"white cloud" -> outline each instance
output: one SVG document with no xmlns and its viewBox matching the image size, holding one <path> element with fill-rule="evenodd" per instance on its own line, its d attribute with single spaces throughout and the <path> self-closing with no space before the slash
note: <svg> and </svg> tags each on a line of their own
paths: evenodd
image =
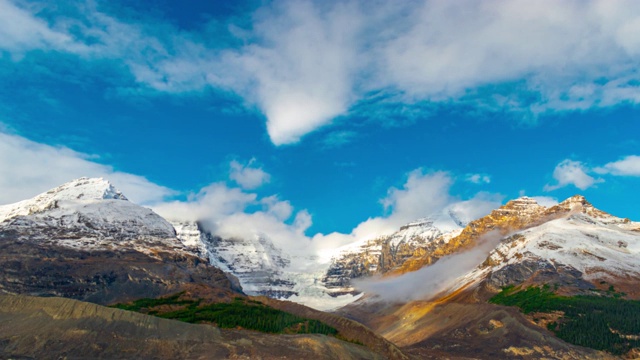
<svg viewBox="0 0 640 360">
<path fill-rule="evenodd" d="M 251 166 L 257 161 L 255 159 L 251 159 L 246 165 L 244 165 L 235 160 L 231 161 L 230 166 L 230 179 L 234 181 L 244 189 L 250 190 L 251 189 L 255 189 L 270 181 L 270 174 L 266 173 L 263 169 Z"/>
<path fill-rule="evenodd" d="M 491 177 L 485 174 L 468 174 L 465 179 L 468 182 L 476 184 L 482 184 L 480 183 L 489 184 L 491 181 Z"/>
<path fill-rule="evenodd" d="M 305 231 L 312 225 L 310 214 L 305 210 L 300 210 L 294 214 L 294 209 L 290 202 L 279 200 L 276 195 L 260 198 L 254 193 L 248 193 L 238 188 L 231 188 L 223 183 L 214 183 L 204 188 L 192 196 L 186 201 L 173 201 L 155 205 L 152 209 L 167 219 L 183 221 L 200 221 L 208 230 L 217 235 L 226 238 L 244 238 L 249 239 L 258 236 L 265 236 L 272 240 L 276 246 L 289 252 L 309 252 L 310 239 L 305 235 Z M 248 207 L 262 205 L 262 210 L 249 211 Z"/>
<path fill-rule="evenodd" d="M 446 209 L 452 210 L 465 221 L 470 221 L 485 215 L 501 205 L 501 196 L 484 193 L 480 193 L 470 200 L 462 201 L 449 193 L 454 180 L 448 173 L 441 171 L 425 173 L 422 169 L 417 169 L 407 174 L 407 180 L 401 189 L 393 187 L 389 189 L 386 197 L 382 199 L 381 203 L 389 213 L 385 216 L 370 218 L 357 225 L 349 234 L 336 233 L 326 234 L 317 234 L 313 237 L 314 243 L 325 262 L 330 260 L 331 250 L 355 241 L 369 239 L 397 231 L 400 226 L 420 218 L 438 213 Z"/>
<path fill-rule="evenodd" d="M 594 171 L 601 174 L 609 174 L 619 176 L 640 176 L 640 156 L 630 155 L 618 161 L 608 163 L 602 167 L 596 168 L 595 167 Z"/>
<path fill-rule="evenodd" d="M 242 212 L 250 205 L 256 203 L 257 195 L 243 192 L 240 188 L 229 188 L 223 183 L 214 183 L 205 187 L 195 194 L 190 195 L 188 201 L 174 201 L 155 204 L 153 208 L 161 215 L 170 219 L 185 221 L 192 221 L 210 219 L 218 219 L 235 213 Z"/>
<path fill-rule="evenodd" d="M 421 0 L 408 2 L 371 3 L 363 0 L 349 0 L 333 3 L 314 1 L 277 1 L 267 3 L 254 12 L 250 26 L 243 29 L 231 26 L 244 45 L 238 48 L 220 49 L 200 40 L 212 34 L 193 33 L 161 23 L 126 23 L 111 15 L 100 12 L 91 2 L 79 6 L 78 19 L 66 15 L 44 21 L 34 9 L 18 6 L 7 0 L 0 0 L 0 49 L 19 57 L 35 49 L 68 52 L 86 59 L 108 59 L 124 63 L 139 83 L 161 91 L 174 92 L 198 90 L 210 86 L 232 90 L 242 96 L 249 106 L 257 106 L 266 116 L 269 136 L 275 145 L 294 143 L 306 134 L 331 123 L 335 118 L 348 113 L 356 103 L 374 93 L 391 95 L 392 100 L 400 102 L 473 100 L 485 106 L 500 106 L 536 114 L 558 110 L 562 111 L 640 102 L 639 75 L 636 70 L 640 51 L 640 3 L 632 0 L 541 1 L 472 1 Z M 491 87 L 490 95 L 484 95 L 482 88 Z"/>
<path fill-rule="evenodd" d="M 554 185 L 546 184 L 543 191 L 551 191 L 570 185 L 572 185 L 579 189 L 584 190 L 592 186 L 597 183 L 604 182 L 602 179 L 596 179 L 586 173 L 590 171 L 582 162 L 566 159 L 558 164 L 554 170 L 553 176 L 557 183 Z"/>
<path fill-rule="evenodd" d="M 59 48 L 74 47 L 74 41 L 72 37 L 63 31 L 57 31 L 53 29 L 44 21 L 33 16 L 33 14 L 26 10 L 16 6 L 8 0 L 0 0 L 0 48 L 14 53 L 15 55 L 20 56 L 25 52 L 33 49 L 46 48 Z"/>
<path fill-rule="evenodd" d="M 402 189 L 392 188 L 388 190 L 387 197 L 381 201 L 386 210 L 391 210 L 391 213 L 387 219 L 391 223 L 393 227 L 398 227 L 403 224 L 436 212 L 442 209 L 447 205 L 451 203 L 453 199 L 449 192 L 449 188 L 453 184 L 453 180 L 448 173 L 442 171 L 431 173 L 425 173 L 420 169 L 416 169 L 408 174 L 408 178 Z"/>
<path fill-rule="evenodd" d="M 281 1 L 260 9 L 255 17 L 252 30 L 255 41 L 238 51 L 234 51 L 233 61 L 241 64 L 240 73 L 248 75 L 247 86 L 232 86 L 242 95 L 255 102 L 267 117 L 267 130 L 273 143 L 277 145 L 295 143 L 304 135 L 331 122 L 333 118 L 346 112 L 355 99 L 353 78 L 362 64 L 358 52 L 357 36 L 362 24 L 357 2 L 342 2 L 330 5 L 305 1 Z"/>
<path fill-rule="evenodd" d="M 25 200 L 78 177 L 103 177 L 109 180 L 128 197 L 131 201 L 142 204 L 147 204 L 161 201 L 165 198 L 174 194 L 172 190 L 151 182 L 143 177 L 117 171 L 110 167 L 91 161 L 88 155 L 76 152 L 64 147 L 56 147 L 37 143 L 16 135 L 12 135 L 0 132 L 0 188 L 0 205 Z"/>
<path fill-rule="evenodd" d="M 472 198 L 468 200 L 455 202 L 447 206 L 448 209 L 463 221 L 468 222 L 478 219 L 488 214 L 493 210 L 497 208 L 501 205 L 503 199 L 502 195 L 484 192 L 480 192 Z"/>
<path fill-rule="evenodd" d="M 469 221 L 485 215 L 500 205 L 501 198 L 490 194 L 480 193 L 470 200 L 462 201 L 450 194 L 450 187 L 454 181 L 447 172 L 426 172 L 418 169 L 407 174 L 407 180 L 401 188 L 391 187 L 381 203 L 387 211 L 387 215 L 368 219 L 359 224 L 348 234 L 338 233 L 307 235 L 306 232 L 312 224 L 312 217 L 306 209 L 295 211 L 290 202 L 281 200 L 275 195 L 260 198 L 256 193 L 249 193 L 237 188 L 230 188 L 222 183 L 211 184 L 192 196 L 186 201 L 171 201 L 154 206 L 154 210 L 166 218 L 184 221 L 201 221 L 211 231 L 220 236 L 231 238 L 243 238 L 259 236 L 267 236 L 279 247 L 295 253 L 322 255 L 340 246 L 356 241 L 397 231 L 400 226 L 419 218 L 439 212 L 446 208 L 450 209 L 464 220 Z M 261 206 L 261 210 L 255 210 L 256 206 Z M 322 262 L 330 259 L 322 258 Z"/>
</svg>

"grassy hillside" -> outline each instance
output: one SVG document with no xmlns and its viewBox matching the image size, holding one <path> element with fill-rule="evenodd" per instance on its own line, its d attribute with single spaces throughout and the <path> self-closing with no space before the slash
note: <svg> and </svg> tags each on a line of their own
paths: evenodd
<svg viewBox="0 0 640 360">
<path fill-rule="evenodd" d="M 640 347 L 640 301 L 625 300 L 612 288 L 602 296 L 562 296 L 554 294 L 549 285 L 542 287 L 531 287 L 524 289 L 511 286 L 505 288 L 498 294 L 489 300 L 490 303 L 518 307 L 526 314 L 535 313 L 547 313 L 560 312 L 561 316 L 555 321 L 548 324 L 547 328 L 552 331 L 560 338 L 570 343 L 599 350 L 603 350 L 618 355 L 626 353 L 632 349 Z"/>
</svg>

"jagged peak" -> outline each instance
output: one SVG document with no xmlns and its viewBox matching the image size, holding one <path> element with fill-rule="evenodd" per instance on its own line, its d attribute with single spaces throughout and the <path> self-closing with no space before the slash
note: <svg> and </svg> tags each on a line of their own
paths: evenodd
<svg viewBox="0 0 640 360">
<path fill-rule="evenodd" d="M 548 213 L 568 212 L 591 212 L 595 210 L 599 212 L 590 202 L 588 202 L 584 196 L 578 194 L 568 198 L 554 206 L 549 208 Z"/>
<path fill-rule="evenodd" d="M 511 207 L 539 207 L 542 205 L 539 205 L 535 199 L 527 196 L 523 196 L 509 201 L 503 206 L 508 208 Z"/>
<path fill-rule="evenodd" d="M 557 205 L 578 205 L 594 207 L 593 206 L 590 202 L 589 203 L 583 195 L 577 194 L 573 196 L 568 198 Z"/>
<path fill-rule="evenodd" d="M 591 204 L 584 196 L 578 194 L 568 198 L 560 203 L 550 208 L 546 211 L 546 215 L 565 214 L 581 213 L 589 216 L 601 222 L 609 224 L 617 224 L 617 225 L 629 223 L 631 221 L 627 218 L 620 218 L 598 209 Z"/>
<path fill-rule="evenodd" d="M 521 215 L 526 215 L 539 214 L 547 208 L 545 206 L 539 205 L 535 199 L 525 196 L 509 201 L 506 204 L 497 209 L 493 211 L 492 216 L 499 216 L 504 215 L 508 213 L 512 214 L 515 213 Z"/>
</svg>

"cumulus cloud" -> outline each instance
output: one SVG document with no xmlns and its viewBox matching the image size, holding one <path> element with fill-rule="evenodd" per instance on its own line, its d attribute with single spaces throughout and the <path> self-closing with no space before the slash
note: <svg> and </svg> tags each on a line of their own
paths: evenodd
<svg viewBox="0 0 640 360">
<path fill-rule="evenodd" d="M 254 167 L 256 160 L 252 159 L 246 164 L 242 164 L 235 160 L 231 161 L 230 166 L 230 172 L 229 177 L 244 189 L 255 189 L 270 181 L 270 174 L 266 173 L 262 168 Z"/>
<path fill-rule="evenodd" d="M 609 174 L 619 176 L 640 176 L 640 156 L 631 155 L 625 157 L 618 161 L 608 163 L 601 167 L 595 168 L 594 171 L 600 174 Z"/>
<path fill-rule="evenodd" d="M 425 172 L 419 168 L 407 174 L 406 182 L 399 188 L 393 187 L 388 190 L 387 194 L 380 202 L 387 215 L 370 218 L 355 226 L 349 234 L 338 233 L 307 235 L 307 231 L 312 224 L 312 217 L 306 209 L 296 211 L 289 201 L 282 200 L 276 195 L 263 197 L 239 188 L 232 188 L 223 183 L 212 184 L 193 194 L 185 201 L 172 201 L 155 205 L 153 209 L 161 215 L 169 219 L 183 221 L 199 221 L 215 234 L 229 238 L 250 238 L 258 236 L 268 237 L 278 247 L 293 253 L 320 255 L 320 263 L 329 261 L 335 248 L 360 240 L 364 240 L 396 231 L 400 226 L 412 221 L 447 209 L 454 212 L 463 221 L 469 221 L 485 215 L 501 204 L 501 197 L 481 192 L 471 199 L 463 201 L 450 194 L 450 188 L 454 181 L 451 175 L 445 172 Z"/>
<path fill-rule="evenodd" d="M 209 218 L 216 219 L 232 214 L 243 211 L 250 205 L 255 203 L 258 195 L 244 192 L 240 189 L 227 187 L 225 183 L 214 183 L 205 187 L 195 194 L 191 194 L 186 201 L 173 201 L 160 203 L 154 205 L 154 210 L 163 216 L 173 220 L 186 221 L 193 221 L 209 219 Z"/>
<path fill-rule="evenodd" d="M 449 188 L 453 184 L 453 180 L 448 173 L 441 171 L 430 173 L 426 173 L 421 169 L 416 169 L 408 174 L 407 180 L 401 189 L 391 187 L 388 191 L 387 197 L 380 201 L 386 209 L 392 211 L 388 220 L 398 226 L 426 215 L 434 213 L 443 208 L 451 202 L 452 198 L 449 192 Z"/>
<path fill-rule="evenodd" d="M 109 180 L 127 196 L 131 201 L 142 204 L 148 204 L 162 201 L 167 197 L 176 194 L 173 190 L 156 184 L 141 176 L 135 175 L 114 170 L 112 167 L 94 162 L 89 155 L 76 152 L 67 148 L 46 145 L 34 142 L 19 136 L 0 132 L 0 189 L 0 204 L 8 204 L 29 198 L 76 178 L 83 177 L 103 177 Z"/>
<path fill-rule="evenodd" d="M 269 238 L 279 249 L 286 249 L 288 253 L 309 253 L 309 247 L 310 239 L 305 235 L 305 231 L 312 225 L 311 217 L 307 210 L 302 210 L 295 212 L 290 202 L 281 200 L 276 195 L 260 198 L 257 194 L 245 192 L 243 189 L 230 187 L 223 183 L 214 183 L 193 194 L 185 201 L 172 201 L 154 205 L 152 209 L 162 216 L 173 221 L 198 221 L 209 231 L 221 237 L 232 239 L 252 239 L 259 236 Z"/>
<path fill-rule="evenodd" d="M 417 169 L 407 174 L 407 180 L 401 188 L 392 187 L 387 191 L 387 196 L 380 201 L 386 210 L 388 215 L 370 218 L 357 225 L 349 234 L 338 233 L 324 234 L 316 234 L 313 238 L 323 261 L 329 261 L 333 249 L 357 241 L 362 241 L 397 231 L 399 227 L 407 223 L 423 217 L 436 214 L 446 210 L 452 211 L 464 221 L 470 221 L 486 215 L 492 210 L 500 206 L 502 198 L 498 195 L 483 193 L 479 193 L 471 199 L 463 201 L 449 192 L 454 182 L 453 178 L 449 173 L 441 171 L 431 172 L 426 172 L 422 169 Z"/>
<path fill-rule="evenodd" d="M 554 170 L 553 176 L 557 183 L 553 185 L 548 184 L 544 186 L 544 191 L 551 191 L 570 185 L 572 185 L 579 189 L 584 190 L 591 187 L 597 183 L 603 182 L 604 180 L 595 178 L 587 174 L 590 171 L 587 166 L 581 162 L 567 159 L 558 164 Z"/>
<path fill-rule="evenodd" d="M 284 0 L 264 3 L 254 12 L 248 25 L 229 24 L 230 36 L 236 36 L 236 47 L 222 48 L 201 39 L 219 36 L 200 30 L 178 28 L 160 21 L 128 22 L 103 12 L 92 2 L 81 4 L 73 14 L 61 14 L 45 19 L 38 10 L 49 5 L 42 3 L 29 7 L 6 0 L 0 0 L 0 49 L 20 58 L 32 50 L 45 50 L 75 54 L 84 59 L 108 59 L 125 65 L 139 83 L 159 91 L 174 92 L 192 91 L 212 87 L 234 91 L 265 114 L 269 136 L 275 145 L 295 143 L 305 135 L 352 111 L 361 100 L 376 105 L 371 93 L 396 103 L 473 101 L 484 108 L 496 108 L 530 112 L 533 116 L 549 111 L 567 111 L 640 102 L 639 77 L 636 67 L 640 53 L 640 3 L 631 0 L 541 1 L 472 1 L 421 0 L 406 2 L 372 2 L 361 0 L 333 2 Z"/>
<path fill-rule="evenodd" d="M 267 117 L 267 130 L 274 144 L 278 145 L 296 142 L 304 135 L 331 122 L 333 118 L 346 112 L 354 99 L 353 78 L 361 61 L 358 57 L 357 35 L 361 27 L 357 3 L 341 2 L 327 7 L 310 1 L 278 2 L 259 10 L 252 28 L 256 41 L 235 53 L 234 60 L 242 64 L 242 71 L 250 76 L 251 87 L 234 87 L 243 95 L 256 102 Z"/>
</svg>

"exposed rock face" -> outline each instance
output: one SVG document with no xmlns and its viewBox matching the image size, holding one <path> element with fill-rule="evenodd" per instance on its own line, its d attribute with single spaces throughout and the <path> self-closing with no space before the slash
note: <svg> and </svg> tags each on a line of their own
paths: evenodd
<svg viewBox="0 0 640 360">
<path fill-rule="evenodd" d="M 293 295 L 299 295 L 294 289 L 295 284 L 285 271 L 291 262 L 290 256 L 286 254 L 279 248 L 275 246 L 271 240 L 263 236 L 247 239 L 224 239 L 209 232 L 199 222 L 178 222 L 173 222 L 178 237 L 184 245 L 208 259 L 212 265 L 237 277 L 246 293 L 253 295 L 263 295 L 278 298 L 289 298 Z"/>
<path fill-rule="evenodd" d="M 560 264 L 556 265 L 546 260 L 532 261 L 534 260 L 526 260 L 515 264 L 507 265 L 489 274 L 486 279 L 485 285 L 495 290 L 499 290 L 504 287 L 510 285 L 519 285 L 529 282 L 533 284 L 557 284 L 557 286 L 566 289 L 570 287 L 575 291 L 582 290 L 590 290 L 595 288 L 594 285 L 583 279 L 583 273 L 573 267 Z"/>
<path fill-rule="evenodd" d="M 132 204 L 109 183 L 101 179 L 79 179 L 26 201 L 0 207 L 0 293 L 46 296 L 44 299 L 0 295 L 0 356 L 50 357 L 54 354 L 73 357 L 210 358 L 340 358 L 375 359 L 381 357 L 362 347 L 323 336 L 296 336 L 259 334 L 240 331 L 222 331 L 209 327 L 202 331 L 196 326 L 147 317 L 139 318 L 129 313 L 51 296 L 77 299 L 99 304 L 108 304 L 181 292 L 211 302 L 226 301 L 235 296 L 243 296 L 238 279 L 223 272 L 216 265 L 255 280 L 247 285 L 267 284 L 271 287 L 263 293 L 273 296 L 290 296 L 286 291 L 278 292 L 291 286 L 285 279 L 278 277 L 289 264 L 289 259 L 266 239 L 256 238 L 254 243 L 237 245 L 233 240 L 225 240 L 184 224 L 178 228 L 181 235 L 179 239 L 172 225 L 150 210 Z M 370 334 L 376 343 L 386 343 L 361 327 L 359 335 Z M 9 328 L 1 324 L 12 324 Z"/>
<path fill-rule="evenodd" d="M 237 330 L 222 330 L 212 326 L 189 324 L 62 298 L 38 298 L 22 296 L 0 296 L 0 358 L 32 359 L 57 358 L 84 358 L 119 359 L 128 358 L 151 359 L 301 359 L 385 359 L 364 347 L 322 335 L 273 335 Z"/>
<path fill-rule="evenodd" d="M 108 251 L 100 250 L 93 251 L 79 250 L 53 245 L 36 245 L 7 236 L 5 232 L 0 232 L 0 292 L 44 296 L 59 296 L 105 304 L 127 301 L 143 297 L 154 297 L 180 291 L 188 284 L 206 284 L 219 290 L 221 295 L 231 296 L 235 293 L 241 293 L 241 289 L 232 283 L 227 275 L 220 270 L 208 265 L 206 261 L 193 255 L 168 252 L 158 252 L 153 256 L 133 250 Z"/>
<path fill-rule="evenodd" d="M 227 239 L 214 235 L 198 222 L 189 222 L 173 221 L 179 238 L 186 247 L 208 259 L 211 264 L 237 277 L 245 293 L 256 296 L 262 295 L 277 299 L 285 299 L 318 309 L 328 311 L 338 308 L 357 299 L 359 295 L 353 295 L 350 291 L 336 292 L 329 289 L 321 282 L 327 265 L 319 264 L 317 257 L 299 249 L 281 249 L 268 236 L 256 234 L 252 237 Z"/>
</svg>

